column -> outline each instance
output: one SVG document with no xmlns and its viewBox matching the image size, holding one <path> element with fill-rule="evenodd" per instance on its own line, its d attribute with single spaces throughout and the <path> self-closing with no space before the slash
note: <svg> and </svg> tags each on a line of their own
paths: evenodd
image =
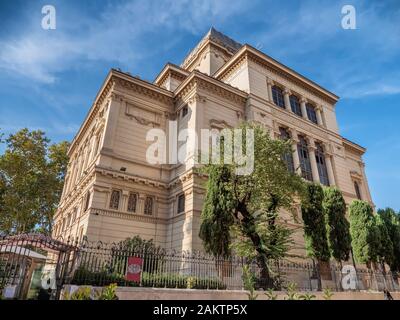
<svg viewBox="0 0 400 320">
<path fill-rule="evenodd" d="M 289 98 L 290 94 L 290 90 L 289 90 L 285 88 L 284 92 L 283 90 L 284 98 L 285 108 L 287 111 L 291 111 L 290 100 Z"/>
<path fill-rule="evenodd" d="M 300 102 L 301 109 L 302 113 L 302 117 L 305 119 L 308 119 L 306 107 L 306 104 L 307 100 L 303 97 L 301 97 Z"/>
<path fill-rule="evenodd" d="M 333 156 L 329 153 L 326 153 L 325 151 L 325 159 L 327 170 L 328 175 L 329 183 L 330 186 L 334 186 L 336 185 L 335 180 L 332 164 L 331 157 Z"/>
<path fill-rule="evenodd" d="M 103 143 L 102 148 L 108 151 L 112 151 L 113 149 L 117 127 L 120 110 L 121 106 L 123 102 L 122 98 L 119 94 L 112 93 L 110 101 L 108 105 L 108 110 L 107 110 L 105 127 Z"/>
<path fill-rule="evenodd" d="M 89 163 L 89 158 L 88 160 L 89 154 L 89 144 L 90 143 L 86 142 L 84 147 L 83 156 L 83 167 L 82 174 L 86 171 L 88 163 Z"/>
<path fill-rule="evenodd" d="M 308 148 L 310 160 L 312 171 L 313 181 L 317 183 L 320 183 L 318 168 L 316 160 L 315 150 L 316 148 L 313 139 L 309 139 L 310 143 L 309 147 Z"/>
<path fill-rule="evenodd" d="M 272 89 L 273 81 L 271 79 L 267 78 L 268 95 L 269 101 L 272 102 L 273 102 Z"/>
<path fill-rule="evenodd" d="M 89 165 L 92 161 L 95 155 L 94 152 L 95 154 L 96 138 L 97 137 L 93 132 L 91 133 L 92 135 L 90 143 L 90 152 L 88 156 L 88 163 Z"/>
<path fill-rule="evenodd" d="M 297 131 L 295 129 L 291 129 L 292 146 L 292 152 L 293 160 L 295 171 L 297 174 L 301 175 L 301 169 L 299 156 L 297 147 L 298 141 Z"/>
<path fill-rule="evenodd" d="M 77 166 L 77 156 L 75 156 L 73 162 L 71 170 L 71 176 L 69 190 L 74 187 L 75 182 Z"/>
<path fill-rule="evenodd" d="M 322 117 L 322 108 L 321 106 L 317 106 L 316 109 L 316 113 L 318 125 L 324 126 L 324 125 Z"/>
</svg>

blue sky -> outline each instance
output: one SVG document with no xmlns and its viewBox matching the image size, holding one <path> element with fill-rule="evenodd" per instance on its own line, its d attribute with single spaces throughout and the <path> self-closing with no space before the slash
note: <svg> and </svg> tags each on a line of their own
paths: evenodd
<svg viewBox="0 0 400 320">
<path fill-rule="evenodd" d="M 24 127 L 44 130 L 53 141 L 71 140 L 82 122 L 110 68 L 115 67 L 152 81 L 164 64 L 168 61 L 178 64 L 211 26 L 240 42 L 251 44 L 342 97 L 336 106 L 341 135 L 368 148 L 365 158 L 367 174 L 374 202 L 379 207 L 390 206 L 400 211 L 400 172 L 398 168 L 400 152 L 400 102 L 400 1 L 244 1 L 230 0 L 190 1 L 186 0 L 164 1 L 53 1 L 1 0 L 0 8 L 0 129 L 7 134 Z M 43 30 L 41 26 L 41 7 L 47 4 L 55 5 L 57 17 L 57 30 Z M 356 8 L 357 30 L 345 30 L 341 28 L 341 7 L 349 3 Z M 0 146 L 1 153 L 5 146 Z"/>
</svg>

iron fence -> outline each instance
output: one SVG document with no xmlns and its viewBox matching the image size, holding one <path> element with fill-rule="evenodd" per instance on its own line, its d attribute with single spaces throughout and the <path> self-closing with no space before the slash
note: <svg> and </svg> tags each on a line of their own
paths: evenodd
<svg viewBox="0 0 400 320">
<path fill-rule="evenodd" d="M 261 269 L 255 261 L 250 261 L 240 257 L 219 258 L 200 252 L 191 252 L 168 250 L 157 248 L 126 247 L 119 243 L 85 242 L 80 246 L 76 260 L 76 268 L 73 278 L 69 279 L 69 284 L 82 285 L 104 286 L 115 282 L 120 286 L 139 286 L 143 287 L 236 290 L 243 290 L 243 266 L 248 265 L 255 276 L 255 289 L 273 288 L 277 290 L 283 290 L 291 283 L 295 283 L 298 290 L 307 291 L 321 290 L 322 286 L 327 287 L 334 291 L 341 291 L 345 289 L 382 291 L 386 288 L 391 291 L 400 291 L 397 274 L 360 268 L 356 269 L 355 287 L 344 287 L 343 282 L 346 275 L 341 268 L 333 262 L 328 265 L 328 269 L 321 273 L 319 265 L 312 261 L 306 261 L 299 258 L 295 258 L 269 262 L 269 278 L 264 277 Z M 138 277 L 133 281 L 129 279 L 129 259 L 139 259 L 140 263 Z"/>
<path fill-rule="evenodd" d="M 21 234 L 13 236 L 0 236 L 0 294 L 5 297 L 17 299 L 36 299 L 40 294 L 45 294 L 53 298 L 57 298 L 61 290 L 64 283 L 64 279 L 73 271 L 75 253 L 79 248 L 74 244 L 57 240 L 42 234 Z"/>
<path fill-rule="evenodd" d="M 278 261 L 270 261 L 267 278 L 255 261 L 250 261 L 240 257 L 218 258 L 199 252 L 184 252 L 151 247 L 127 246 L 122 243 L 87 242 L 77 243 L 64 242 L 40 235 L 20 235 L 20 236 L 0 238 L 0 291 L 5 288 L 15 288 L 15 297 L 23 299 L 31 297 L 36 278 L 39 290 L 48 289 L 53 298 L 57 298 L 64 284 L 78 285 L 105 286 L 115 282 L 119 286 L 220 290 L 244 290 L 243 267 L 247 264 L 254 275 L 256 289 L 273 288 L 277 290 L 285 290 L 289 283 L 295 283 L 298 291 L 316 291 L 328 286 L 332 291 L 353 290 L 400 291 L 398 275 L 394 273 L 357 267 L 353 279 L 336 264 L 332 262 L 324 268 L 314 261 L 297 258 L 290 258 Z M 354 281 L 355 287 L 344 287 L 349 279 Z"/>
</svg>

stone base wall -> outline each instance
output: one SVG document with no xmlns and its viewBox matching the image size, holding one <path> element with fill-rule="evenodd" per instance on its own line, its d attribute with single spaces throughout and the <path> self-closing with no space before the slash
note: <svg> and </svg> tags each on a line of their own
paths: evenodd
<svg viewBox="0 0 400 320">
<path fill-rule="evenodd" d="M 242 290 L 207 290 L 185 289 L 174 289 L 152 288 L 117 287 L 116 293 L 120 300 L 248 300 L 247 292 Z M 383 292 L 359 291 L 356 292 L 349 291 L 345 292 L 335 292 L 331 299 L 332 300 L 384 300 Z M 277 291 L 274 293 L 278 295 L 278 300 L 284 300 L 286 296 L 286 292 L 281 291 Z M 258 294 L 257 300 L 268 300 L 268 298 L 263 291 L 259 291 Z M 323 292 L 311 292 L 316 296 L 315 300 L 323 300 Z M 392 297 L 396 300 L 400 300 L 400 292 L 391 292 Z M 70 292 L 73 286 L 66 285 L 63 290 L 65 292 Z M 303 294 L 306 292 L 299 292 L 299 294 Z"/>
</svg>

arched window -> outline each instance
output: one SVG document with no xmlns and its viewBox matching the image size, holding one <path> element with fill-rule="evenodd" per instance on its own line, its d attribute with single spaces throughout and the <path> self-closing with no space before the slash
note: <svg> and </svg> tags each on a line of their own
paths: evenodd
<svg viewBox="0 0 400 320">
<path fill-rule="evenodd" d="M 281 88 L 277 86 L 273 86 L 272 89 L 272 94 L 274 103 L 278 106 L 282 108 L 285 108 L 283 93 L 282 89 Z"/>
<path fill-rule="evenodd" d="M 120 198 L 120 191 L 116 190 L 112 190 L 110 201 L 110 208 L 113 209 L 118 210 L 119 206 Z"/>
<path fill-rule="evenodd" d="M 362 200 L 361 193 L 359 185 L 357 181 L 354 181 L 354 186 L 357 198 L 360 200 Z"/>
<path fill-rule="evenodd" d="M 295 95 L 291 95 L 290 98 L 290 103 L 292 112 L 296 114 L 301 117 L 302 117 L 302 113 L 300 103 L 298 97 Z"/>
<path fill-rule="evenodd" d="M 283 159 L 287 165 L 288 170 L 293 173 L 295 172 L 293 157 L 293 156 L 292 152 L 288 152 L 283 155 Z M 279 128 L 280 134 L 280 139 L 284 140 L 288 140 L 291 138 L 289 133 L 287 129 L 281 127 Z"/>
<path fill-rule="evenodd" d="M 325 159 L 324 151 L 322 145 L 319 143 L 315 143 L 316 147 L 316 153 L 315 151 L 317 165 L 318 169 L 319 179 L 320 177 L 320 183 L 327 186 L 329 185 L 329 182 L 327 170 Z"/>
<path fill-rule="evenodd" d="M 316 112 L 315 108 L 312 104 L 308 103 L 306 105 L 307 115 L 309 120 L 316 124 L 318 124 Z"/>
<path fill-rule="evenodd" d="M 301 169 L 302 177 L 306 179 L 306 180 L 313 181 L 312 171 L 309 154 L 307 142 L 304 137 L 300 136 L 299 137 L 299 142 L 297 146 Z"/>
<path fill-rule="evenodd" d="M 127 211 L 132 212 L 136 212 L 137 201 L 138 195 L 135 193 L 130 193 L 129 196 L 128 200 L 128 204 Z"/>
<path fill-rule="evenodd" d="M 144 214 L 148 215 L 152 215 L 153 213 L 153 198 L 149 196 L 147 197 L 146 197 L 145 201 L 144 210 Z"/>
</svg>

